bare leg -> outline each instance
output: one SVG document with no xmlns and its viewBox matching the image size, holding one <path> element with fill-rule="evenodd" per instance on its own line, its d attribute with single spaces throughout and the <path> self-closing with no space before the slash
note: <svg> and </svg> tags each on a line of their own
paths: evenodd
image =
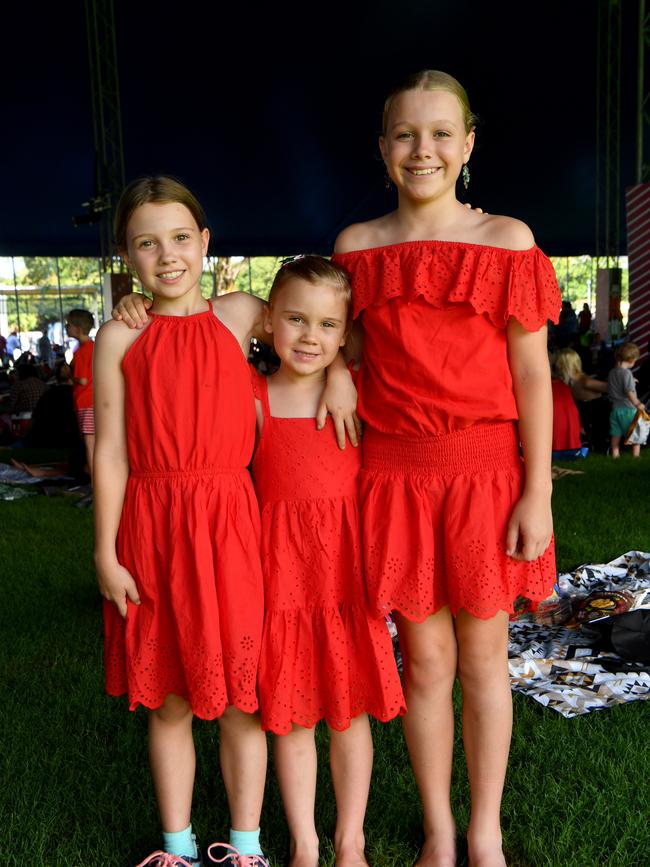
<svg viewBox="0 0 650 867">
<path fill-rule="evenodd" d="M 162 706 L 149 712 L 149 753 L 151 770 L 160 814 L 163 831 L 170 833 L 181 831 L 189 825 L 195 772 L 195 753 L 192 732 L 192 714 L 189 704 L 180 697 L 170 694 L 166 698 Z"/>
<path fill-rule="evenodd" d="M 317 770 L 317 757 L 314 734 L 314 730 L 295 725 L 289 734 L 274 737 L 273 748 L 276 771 L 290 834 L 290 867 L 317 867 L 319 860 L 319 842 L 314 819 Z"/>
<path fill-rule="evenodd" d="M 423 805 L 424 829 L 425 840 L 421 855 L 417 863 L 418 867 L 453 867 L 456 863 L 456 830 L 451 808 L 450 795 L 454 722 L 452 699 L 452 689 L 456 674 L 457 652 L 453 618 L 446 607 L 420 624 L 411 623 L 402 617 L 398 618 L 398 631 L 404 663 L 404 690 L 408 711 L 403 720 L 403 726 L 412 765 Z"/>
<path fill-rule="evenodd" d="M 621 436 L 611 436 L 610 447 L 610 453 L 612 458 L 620 458 L 620 446 Z"/>
<path fill-rule="evenodd" d="M 241 831 L 254 831 L 259 827 L 266 773 L 267 755 L 266 737 L 260 726 L 259 715 L 246 713 L 230 705 L 219 720 L 221 736 L 220 741 L 220 762 L 230 810 L 232 828 Z"/>
<path fill-rule="evenodd" d="M 68 469 L 67 464 L 58 463 L 50 465 L 29 465 L 12 459 L 11 462 L 13 466 L 26 472 L 33 477 L 58 477 L 66 474 Z"/>
<path fill-rule="evenodd" d="M 352 719 L 349 729 L 342 731 L 330 730 L 330 762 L 337 807 L 337 821 L 334 840 L 337 867 L 360 867 L 367 864 L 364 853 L 365 845 L 364 822 L 373 764 L 373 745 L 367 713 Z"/>
<path fill-rule="evenodd" d="M 84 434 L 83 436 L 86 454 L 86 458 L 88 467 L 88 471 L 91 479 L 91 484 L 92 486 L 93 474 L 93 466 L 94 454 L 95 438 L 95 434 Z"/>
<path fill-rule="evenodd" d="M 640 445 L 638 444 L 633 444 L 632 447 L 632 455 L 635 459 L 640 457 Z"/>
<path fill-rule="evenodd" d="M 512 702 L 507 663 L 508 615 L 502 611 L 489 620 L 480 620 L 461 610 L 455 620 L 459 659 L 459 675 L 463 692 L 463 735 L 471 795 L 471 816 L 467 834 L 470 866 L 475 867 L 505 867 L 500 826 L 500 809 L 509 751 L 512 726 Z"/>
</svg>

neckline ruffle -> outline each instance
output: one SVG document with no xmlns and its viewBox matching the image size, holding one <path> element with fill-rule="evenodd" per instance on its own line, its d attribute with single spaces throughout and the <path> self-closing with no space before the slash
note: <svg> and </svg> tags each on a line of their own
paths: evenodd
<svg viewBox="0 0 650 867">
<path fill-rule="evenodd" d="M 521 251 L 461 242 L 429 240 L 412 241 L 338 254 L 332 258 L 351 273 L 353 288 L 353 314 L 355 318 L 366 308 L 383 304 L 395 298 L 402 298 L 409 302 L 421 296 L 437 309 L 452 303 L 469 303 L 478 315 L 486 315 L 497 328 L 504 328 L 512 315 L 527 331 L 537 331 L 549 320 L 557 321 L 561 305 L 561 297 L 552 263 L 537 246 Z"/>
</svg>

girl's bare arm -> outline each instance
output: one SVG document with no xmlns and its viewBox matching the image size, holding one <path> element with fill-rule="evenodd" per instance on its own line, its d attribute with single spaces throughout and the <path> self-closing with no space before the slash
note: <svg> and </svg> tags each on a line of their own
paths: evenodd
<svg viewBox="0 0 650 867">
<path fill-rule="evenodd" d="M 550 370 L 548 361 L 546 327 L 532 333 L 525 330 L 516 320 L 511 318 L 507 327 L 508 354 L 519 418 L 519 431 L 525 466 L 525 481 L 523 493 L 514 509 L 508 526 L 506 542 L 507 553 L 517 560 L 533 560 L 540 556 L 549 545 L 552 535 L 551 495 L 552 491 L 551 472 L 552 420 L 553 409 Z"/>
<path fill-rule="evenodd" d="M 122 616 L 126 616 L 127 598 L 139 605 L 138 589 L 133 578 L 118 562 L 115 546 L 129 471 L 127 448 L 124 403 L 124 382 L 121 365 L 126 349 L 135 336 L 118 322 L 110 321 L 103 326 L 98 333 L 95 347 L 93 372 L 96 428 L 96 438 L 93 464 L 94 474 L 95 561 L 101 595 L 116 604 Z"/>
</svg>

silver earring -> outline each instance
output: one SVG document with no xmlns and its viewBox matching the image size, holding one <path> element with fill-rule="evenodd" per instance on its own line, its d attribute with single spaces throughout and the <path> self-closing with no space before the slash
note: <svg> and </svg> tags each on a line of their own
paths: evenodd
<svg viewBox="0 0 650 867">
<path fill-rule="evenodd" d="M 469 186 L 470 180 L 470 173 L 467 164 L 464 164 L 462 170 L 462 179 L 465 190 L 467 190 Z"/>
<path fill-rule="evenodd" d="M 392 185 L 392 182 L 390 176 L 386 173 L 384 176 L 384 185 L 386 190 L 390 190 Z"/>
</svg>

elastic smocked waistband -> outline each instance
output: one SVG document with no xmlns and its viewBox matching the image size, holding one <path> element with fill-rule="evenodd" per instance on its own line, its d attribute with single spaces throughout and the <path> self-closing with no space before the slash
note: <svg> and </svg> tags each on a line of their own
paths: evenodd
<svg viewBox="0 0 650 867">
<path fill-rule="evenodd" d="M 142 479 L 173 479 L 196 478 L 225 475 L 239 475 L 244 474 L 248 475 L 248 470 L 244 467 L 219 467 L 212 466 L 208 467 L 184 469 L 148 470 L 131 470 L 129 474 L 129 478 Z"/>
<path fill-rule="evenodd" d="M 396 473 L 410 473 L 460 474 L 482 472 L 521 466 L 518 432 L 513 422 L 479 423 L 464 429 L 425 438 L 406 438 L 382 433 L 366 428 L 363 439 L 363 470 Z"/>
</svg>

